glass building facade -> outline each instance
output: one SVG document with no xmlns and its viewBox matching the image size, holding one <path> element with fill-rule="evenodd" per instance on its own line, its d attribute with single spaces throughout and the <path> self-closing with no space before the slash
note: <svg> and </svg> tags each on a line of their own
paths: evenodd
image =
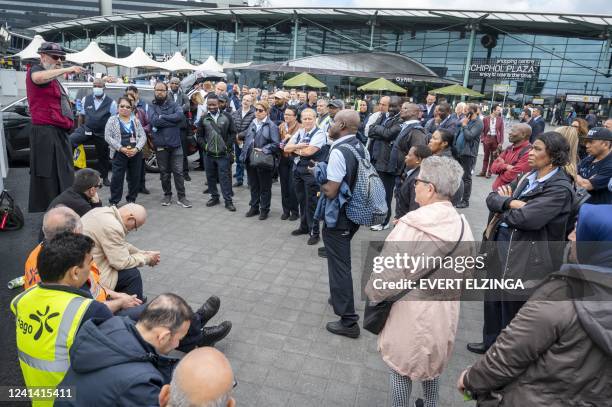
<svg viewBox="0 0 612 407">
<path fill-rule="evenodd" d="M 138 46 L 158 57 L 180 51 L 186 56 L 190 44 L 190 59 L 193 64 L 204 62 L 211 54 L 220 62 L 252 62 L 257 64 L 283 61 L 320 54 L 374 51 L 401 53 L 431 68 L 441 77 L 462 82 L 470 34 L 463 25 L 450 22 L 451 28 L 437 28 L 443 23 L 428 29 L 422 24 L 378 23 L 373 32 L 367 22 L 344 20 L 340 23 L 319 22 L 311 17 L 300 19 L 297 36 L 294 35 L 294 23 L 289 19 L 265 27 L 260 24 L 239 23 L 238 30 L 230 18 L 223 22 L 210 23 L 192 20 L 189 41 L 184 18 L 162 24 L 133 26 L 129 29 L 119 29 L 117 44 L 120 58 Z M 535 97 L 553 101 L 569 94 L 600 95 L 603 103 L 612 97 L 612 87 L 610 42 L 605 39 L 589 38 L 579 35 L 539 32 L 529 33 L 522 29 L 515 32 L 496 30 L 493 23 L 477 31 L 473 58 L 540 58 L 540 71 L 537 80 L 513 81 L 470 79 L 469 86 L 476 90 L 490 94 L 495 83 L 510 84 L 509 95 L 519 95 L 523 103 Z M 114 51 L 113 26 L 108 25 L 104 29 L 86 39 L 83 31 L 55 32 L 44 34 L 46 39 L 61 41 L 63 36 L 65 46 L 78 50 L 84 48 L 90 40 L 95 40 L 112 55 Z M 496 45 L 490 49 L 482 45 L 480 40 L 486 35 L 495 37 Z M 294 37 L 297 41 L 294 55 Z"/>
</svg>

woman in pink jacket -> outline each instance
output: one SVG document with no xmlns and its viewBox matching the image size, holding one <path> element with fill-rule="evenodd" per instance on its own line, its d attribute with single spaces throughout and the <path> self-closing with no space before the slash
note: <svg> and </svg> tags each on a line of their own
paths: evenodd
<svg viewBox="0 0 612 407">
<path fill-rule="evenodd" d="M 385 325 L 378 338 L 378 348 L 384 361 L 391 370 L 391 398 L 393 407 L 408 407 L 413 379 L 422 381 L 425 400 L 417 400 L 416 405 L 431 407 L 438 405 L 439 377 L 451 358 L 459 316 L 459 290 L 420 290 L 417 287 L 393 304 Z M 416 253 L 423 258 L 444 258 L 452 252 L 452 257 L 472 255 L 473 237 L 467 220 L 455 210 L 450 200 L 460 186 L 463 170 L 456 161 L 447 157 L 432 156 L 423 160 L 418 178 L 415 183 L 416 202 L 421 206 L 400 218 L 393 231 L 388 235 L 382 254 L 395 257 L 396 253 L 412 255 Z M 435 268 L 433 262 L 428 265 L 417 266 L 411 269 L 398 265 L 391 269 L 374 270 L 365 289 L 368 298 L 372 301 L 381 301 L 392 297 L 406 288 L 393 289 L 381 288 L 381 282 L 398 282 L 404 279 L 416 281 L 432 270 L 436 270 L 426 277 L 431 280 L 439 278 L 461 278 L 464 274 L 458 269 Z"/>
</svg>

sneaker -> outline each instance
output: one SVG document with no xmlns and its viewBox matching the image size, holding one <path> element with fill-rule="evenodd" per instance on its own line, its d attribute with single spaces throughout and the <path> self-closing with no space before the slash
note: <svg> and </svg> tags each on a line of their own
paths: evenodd
<svg viewBox="0 0 612 407">
<path fill-rule="evenodd" d="M 229 201 L 225 203 L 225 207 L 228 211 L 233 212 L 237 211 L 235 207 L 231 201 Z"/>
<path fill-rule="evenodd" d="M 165 195 L 161 202 L 161 205 L 164 206 L 170 206 L 172 203 L 171 195 Z"/>
<path fill-rule="evenodd" d="M 390 225 L 388 224 L 382 225 L 384 224 L 378 224 L 380 225 L 375 225 L 370 228 L 372 232 L 373 231 L 380 231 L 389 229 Z"/>
<path fill-rule="evenodd" d="M 232 323 L 229 321 L 225 321 L 217 326 L 209 327 L 204 327 L 201 329 L 202 335 L 202 339 L 198 345 L 198 346 L 202 347 L 207 346 L 213 346 L 219 341 L 226 337 L 229 333 L 232 327 Z"/>
<path fill-rule="evenodd" d="M 317 244 L 320 240 L 320 239 L 319 235 L 313 235 L 311 236 L 310 236 L 307 242 L 308 245 L 313 245 Z"/>
<path fill-rule="evenodd" d="M 184 175 L 184 180 L 187 181 L 191 181 L 191 177 L 190 177 L 189 173 L 185 172 Z"/>
<path fill-rule="evenodd" d="M 185 197 L 177 199 L 177 203 L 178 205 L 183 207 L 184 208 L 192 208 L 192 205 L 190 201 Z"/>
</svg>

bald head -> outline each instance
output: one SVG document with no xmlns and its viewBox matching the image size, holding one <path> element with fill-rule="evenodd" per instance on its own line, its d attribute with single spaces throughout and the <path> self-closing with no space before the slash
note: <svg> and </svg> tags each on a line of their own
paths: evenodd
<svg viewBox="0 0 612 407">
<path fill-rule="evenodd" d="M 124 225 L 128 231 L 141 227 L 146 222 L 147 214 L 146 209 L 141 205 L 133 203 L 130 203 L 125 205 L 118 209 Z"/>
<path fill-rule="evenodd" d="M 99 87 L 104 88 L 105 86 L 105 81 L 101 78 L 95 78 L 93 82 L 93 86 L 95 87 Z"/>
<path fill-rule="evenodd" d="M 230 394 L 233 387 L 234 377 L 231 366 L 224 354 L 212 347 L 201 347 L 189 352 L 179 363 L 174 372 L 170 387 L 170 393 L 168 406 L 176 407 L 199 406 L 233 406 L 234 402 Z"/>
<path fill-rule="evenodd" d="M 343 109 L 336 114 L 332 125 L 329 130 L 329 136 L 332 140 L 336 140 L 344 136 L 351 134 L 356 134 L 360 124 L 360 117 L 358 112 L 354 110 L 348 109 Z"/>
<path fill-rule="evenodd" d="M 512 126 L 509 133 L 509 141 L 514 144 L 517 144 L 527 139 L 531 136 L 532 132 L 532 128 L 526 123 L 520 123 Z"/>
<path fill-rule="evenodd" d="M 402 105 L 402 107 L 400 111 L 400 116 L 403 121 L 413 120 L 417 120 L 420 112 L 420 109 L 418 105 L 413 103 L 412 103 L 407 102 Z"/>
<path fill-rule="evenodd" d="M 73 210 L 65 206 L 60 206 L 51 209 L 44 215 L 43 222 L 43 232 L 46 242 L 52 239 L 57 235 L 65 232 L 80 233 L 82 232 L 82 224 L 79 215 Z"/>
</svg>

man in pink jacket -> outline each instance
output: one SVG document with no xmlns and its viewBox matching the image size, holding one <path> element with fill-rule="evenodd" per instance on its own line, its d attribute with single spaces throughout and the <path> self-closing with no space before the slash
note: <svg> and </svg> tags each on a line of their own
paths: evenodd
<svg viewBox="0 0 612 407">
<path fill-rule="evenodd" d="M 502 107 L 494 103 L 491 110 L 491 114 L 483 119 L 483 132 L 481 136 L 481 140 L 484 149 L 483 166 L 481 172 L 476 176 L 490 178 L 491 174 L 489 165 L 493 160 L 493 155 L 499 146 L 503 145 L 504 137 L 504 125 L 502 115 Z"/>
</svg>

